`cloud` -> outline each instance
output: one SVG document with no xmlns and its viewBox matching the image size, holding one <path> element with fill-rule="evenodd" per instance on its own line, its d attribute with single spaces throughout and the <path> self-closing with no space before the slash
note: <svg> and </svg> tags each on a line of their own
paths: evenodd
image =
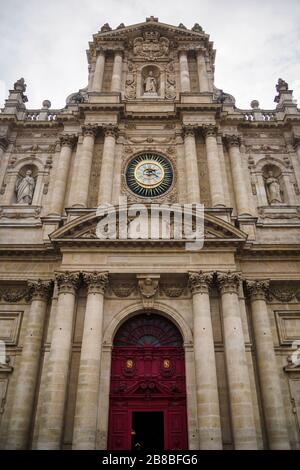
<svg viewBox="0 0 300 470">
<path fill-rule="evenodd" d="M 295 97 L 300 100 L 299 78 L 300 74 L 299 56 L 300 30 L 298 26 L 300 18 L 300 2 L 296 0 L 286 0 L 283 9 L 281 0 L 247 1 L 233 0 L 187 0 L 176 4 L 173 0 L 109 0 L 26 0 L 1 0 L 1 21 L 0 42 L 1 46 L 0 67 L 0 81 L 5 83 L 5 95 L 17 79 L 24 75 L 27 84 L 28 108 L 39 108 L 44 99 L 50 99 L 53 108 L 63 108 L 68 95 L 87 84 L 87 69 L 86 50 L 93 34 L 97 32 L 104 23 L 108 22 L 114 29 L 121 21 L 128 25 L 144 21 L 146 17 L 151 15 L 158 16 L 161 22 L 177 25 L 181 22 L 191 28 L 195 22 L 199 22 L 211 38 L 217 51 L 215 80 L 218 87 L 236 96 L 238 107 L 249 108 L 249 104 L 252 99 L 258 99 L 262 107 L 269 109 L 274 108 L 275 85 L 279 77 L 284 78 L 295 90 Z M 1 106 L 3 100 L 1 91 Z"/>
</svg>

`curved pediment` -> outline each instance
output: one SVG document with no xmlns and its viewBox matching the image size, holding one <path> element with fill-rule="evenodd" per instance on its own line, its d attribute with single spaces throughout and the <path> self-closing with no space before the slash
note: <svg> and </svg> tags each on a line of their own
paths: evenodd
<svg viewBox="0 0 300 470">
<path fill-rule="evenodd" d="M 183 235 L 181 239 L 176 238 L 172 229 L 175 216 L 172 214 L 169 225 L 170 229 L 170 239 L 162 238 L 154 239 L 150 237 L 141 239 L 132 237 L 130 233 L 131 224 L 136 223 L 138 217 L 128 216 L 127 208 L 114 215 L 114 210 L 112 209 L 103 216 L 97 215 L 96 211 L 90 212 L 71 221 L 62 227 L 54 231 L 50 236 L 52 243 L 79 243 L 83 244 L 87 242 L 97 244 L 101 244 L 109 242 L 118 243 L 149 243 L 153 244 L 162 243 L 184 243 L 189 240 Z M 231 224 L 217 217 L 213 213 L 204 212 L 204 241 L 205 245 L 212 243 L 244 243 L 247 239 L 247 235 Z M 105 239 L 101 239 L 97 234 L 98 223 L 104 223 L 104 217 L 111 217 L 115 224 L 117 236 Z M 193 210 L 190 215 L 191 224 L 187 227 L 195 230 L 196 213 Z M 121 224 L 124 235 L 124 220 L 120 214 L 127 217 L 125 227 L 127 230 L 127 238 L 123 235 L 120 239 Z M 151 215 L 151 205 L 145 209 L 147 214 Z"/>
</svg>

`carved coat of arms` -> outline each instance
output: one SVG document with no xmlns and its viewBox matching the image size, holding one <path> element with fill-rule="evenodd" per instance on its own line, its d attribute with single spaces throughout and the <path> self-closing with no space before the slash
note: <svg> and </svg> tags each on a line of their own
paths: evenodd
<svg viewBox="0 0 300 470">
<path fill-rule="evenodd" d="M 143 36 L 138 37 L 134 39 L 133 45 L 133 49 L 134 55 L 142 57 L 146 57 L 151 60 L 155 59 L 155 58 L 168 56 L 169 52 L 169 40 L 165 37 L 161 37 L 159 32 L 155 31 L 148 31 L 143 34 Z"/>
</svg>

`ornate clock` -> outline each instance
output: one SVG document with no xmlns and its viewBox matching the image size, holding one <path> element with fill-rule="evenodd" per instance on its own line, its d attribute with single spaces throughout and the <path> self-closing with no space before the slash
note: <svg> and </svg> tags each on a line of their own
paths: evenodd
<svg viewBox="0 0 300 470">
<path fill-rule="evenodd" d="M 148 198 L 161 196 L 163 194 L 171 187 L 173 180 L 173 171 L 171 163 L 164 157 L 155 153 L 143 153 L 133 158 L 128 164 L 126 172 L 126 181 L 128 186 L 132 192 L 139 196 Z"/>
</svg>

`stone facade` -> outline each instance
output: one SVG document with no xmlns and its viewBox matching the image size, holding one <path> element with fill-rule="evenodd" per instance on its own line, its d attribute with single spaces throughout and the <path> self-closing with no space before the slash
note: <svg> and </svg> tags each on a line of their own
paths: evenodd
<svg viewBox="0 0 300 470">
<path fill-rule="evenodd" d="M 106 23 L 94 37 L 87 53 L 89 68 L 88 86 L 69 96 L 64 110 L 53 110 L 46 99 L 41 110 L 27 110 L 26 86 L 23 79 L 16 82 L 0 114 L 0 338 L 6 345 L 6 360 L 0 364 L 0 447 L 10 449 L 105 449 L 107 445 L 111 356 L 114 334 L 126 319 L 149 308 L 174 322 L 182 334 L 185 352 L 188 440 L 190 449 L 300 449 L 300 366 L 296 349 L 300 334 L 300 112 L 286 81 L 278 79 L 275 110 L 262 110 L 254 99 L 249 110 L 237 109 L 233 96 L 214 87 L 215 51 L 209 37 L 197 23 L 191 30 L 164 24 L 152 16 L 143 23 L 113 30 Z M 127 196 L 130 202 L 195 203 L 205 203 L 205 245 L 201 251 L 186 251 L 182 242 L 99 240 L 95 234 L 98 204 L 118 202 L 119 196 Z M 172 183 L 166 192 L 152 199 L 140 197 L 129 188 L 125 175 L 128 163 L 142 152 L 153 152 L 165 156 L 173 170 Z"/>
</svg>

